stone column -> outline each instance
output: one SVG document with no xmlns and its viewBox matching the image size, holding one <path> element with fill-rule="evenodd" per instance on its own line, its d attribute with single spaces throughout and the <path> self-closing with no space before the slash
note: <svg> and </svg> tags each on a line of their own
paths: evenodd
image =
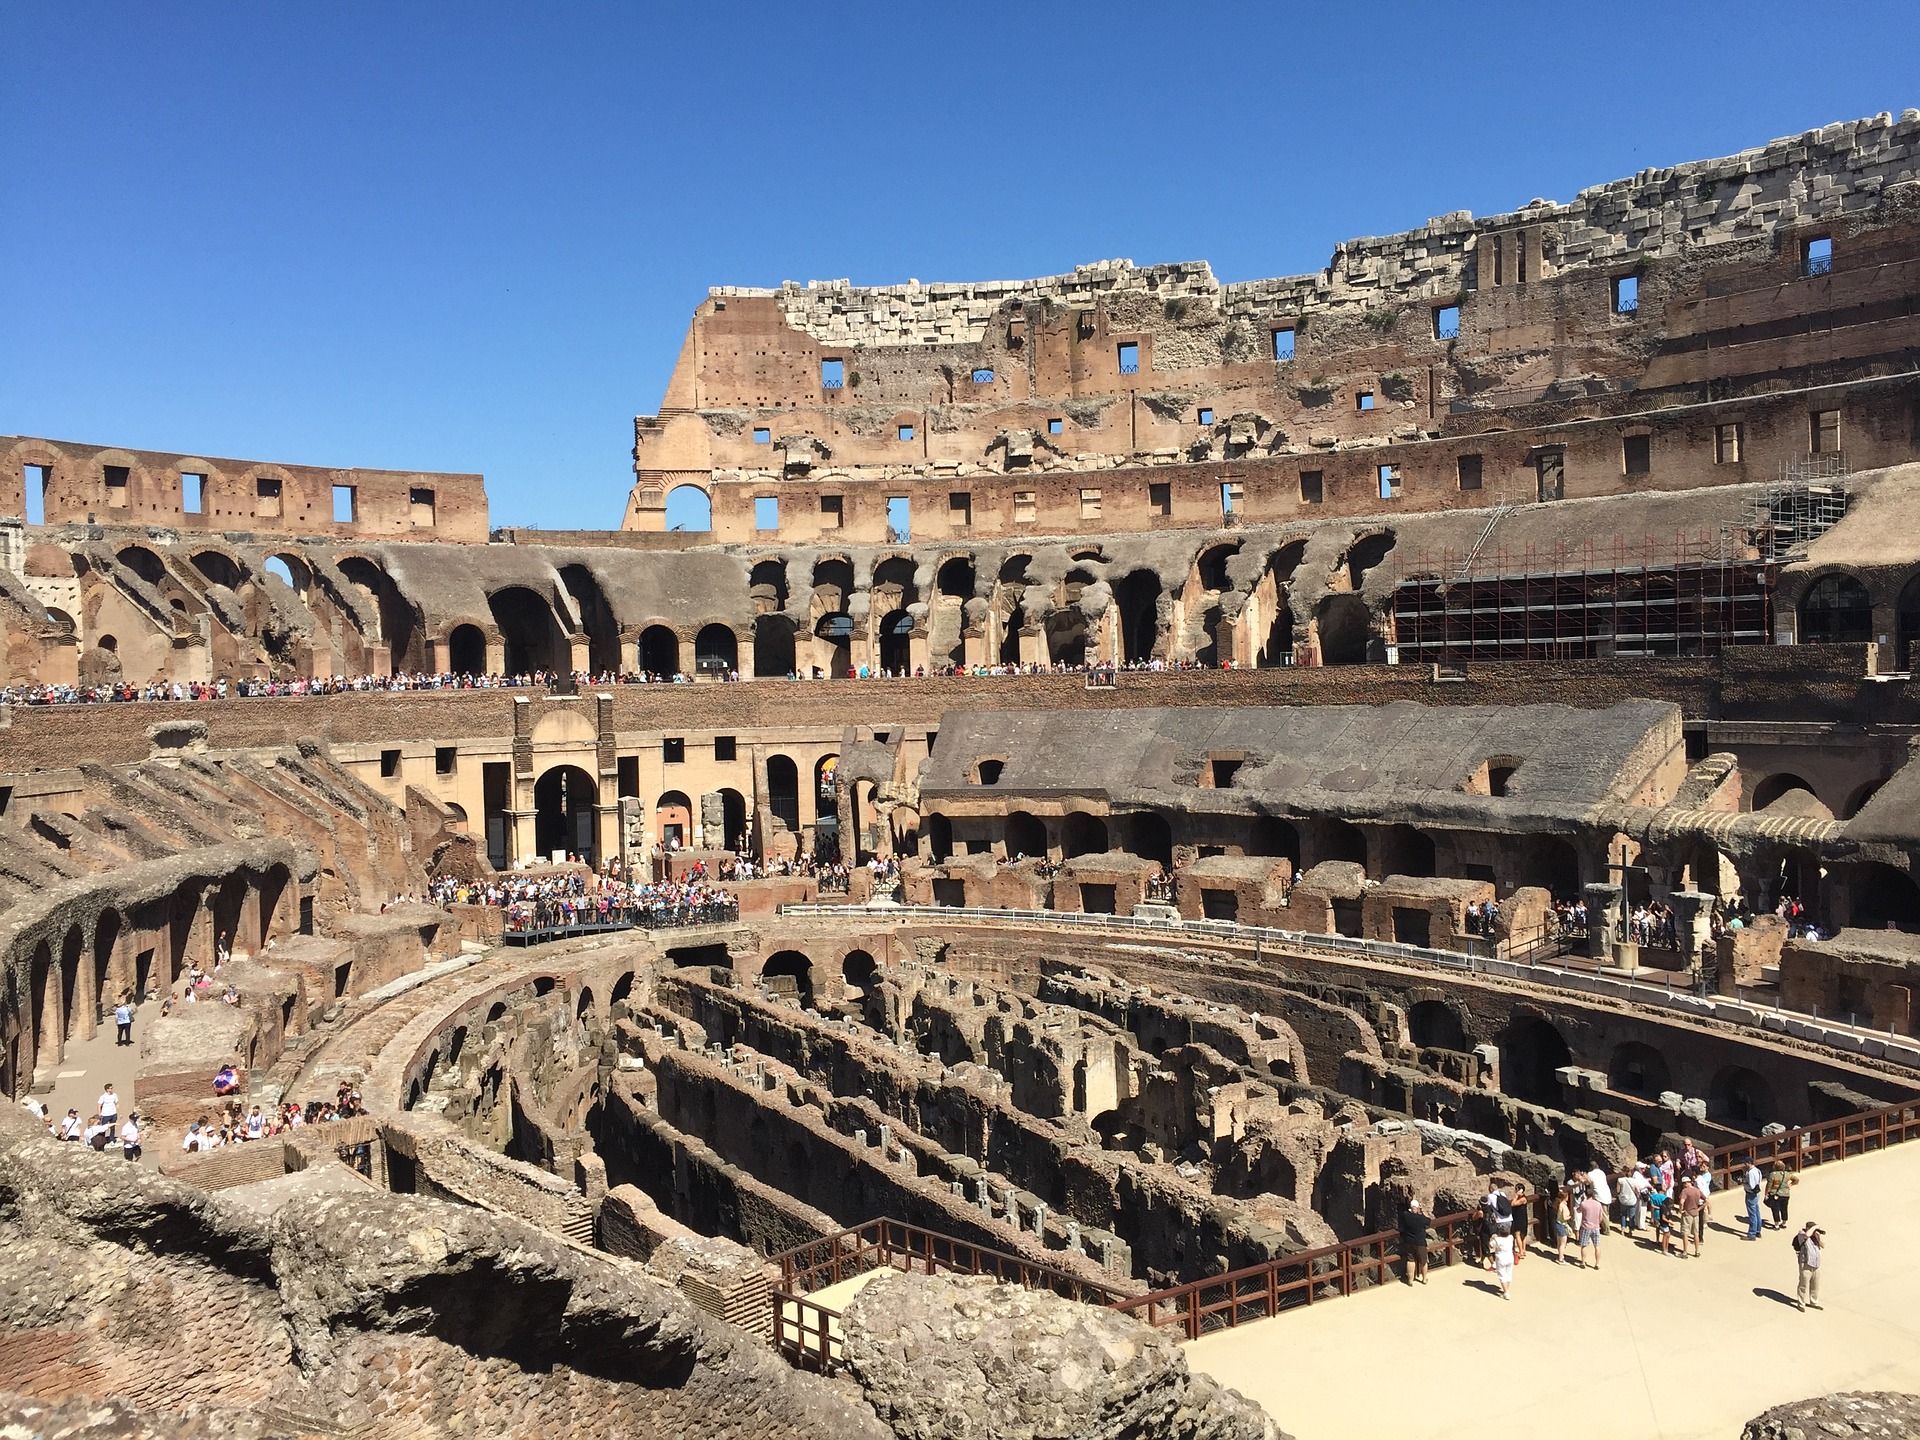
<svg viewBox="0 0 1920 1440">
<path fill-rule="evenodd" d="M 1674 912 L 1677 947 L 1688 968 L 1698 974 L 1704 949 L 1710 942 L 1710 921 L 1715 900 L 1714 895 L 1692 890 L 1677 890 L 1670 893 L 1668 901 Z"/>
<path fill-rule="evenodd" d="M 1615 958 L 1613 949 L 1623 902 L 1623 890 L 1621 886 L 1609 883 L 1593 883 L 1583 887 L 1583 899 L 1587 910 L 1589 927 L 1588 956 L 1612 964 Z"/>
</svg>

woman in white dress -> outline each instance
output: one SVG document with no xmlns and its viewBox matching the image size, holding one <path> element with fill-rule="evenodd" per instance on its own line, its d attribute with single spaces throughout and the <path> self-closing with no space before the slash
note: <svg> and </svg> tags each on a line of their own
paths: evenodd
<svg viewBox="0 0 1920 1440">
<path fill-rule="evenodd" d="M 1510 1298 L 1510 1287 L 1514 1271 L 1515 1249 L 1515 1236 L 1509 1232 L 1493 1234 L 1490 1242 L 1489 1267 L 1495 1274 L 1503 1298 Z"/>
</svg>

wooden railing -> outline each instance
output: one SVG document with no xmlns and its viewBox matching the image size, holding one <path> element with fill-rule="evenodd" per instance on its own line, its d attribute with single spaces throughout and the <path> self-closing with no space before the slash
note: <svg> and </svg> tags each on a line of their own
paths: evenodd
<svg viewBox="0 0 1920 1440">
<path fill-rule="evenodd" d="M 1779 1163 L 1795 1173 L 1810 1167 L 1870 1153 L 1920 1136 L 1920 1100 L 1898 1104 L 1717 1147 L 1709 1154 L 1717 1188 L 1732 1185 L 1736 1176 L 1752 1162 L 1764 1172 Z"/>
<path fill-rule="evenodd" d="M 895 1268 L 906 1272 L 984 1274 L 1030 1289 L 1044 1289 L 1080 1302 L 1106 1306 L 1125 1297 L 1126 1292 L 1061 1269 L 884 1217 L 770 1257 L 781 1265 L 783 1289 L 794 1295 L 804 1295 L 877 1268 Z"/>
<path fill-rule="evenodd" d="M 1365 1236 L 1117 1302 L 1110 1307 L 1158 1327 L 1181 1327 L 1190 1341 L 1216 1331 L 1278 1315 L 1284 1311 L 1387 1283 L 1402 1260 L 1397 1230 Z M 1463 1211 L 1434 1219 L 1430 1228 L 1428 1267 L 1437 1268 L 1477 1259 L 1481 1220 L 1478 1211 Z M 1545 1197 L 1531 1197 L 1517 1208 L 1517 1222 L 1533 1234 L 1547 1213 Z"/>
<path fill-rule="evenodd" d="M 777 1350 L 797 1367 L 823 1374 L 834 1374 L 843 1364 L 841 1336 L 842 1314 L 785 1291 L 776 1289 L 771 1292 L 774 1320 L 774 1342 Z"/>
</svg>

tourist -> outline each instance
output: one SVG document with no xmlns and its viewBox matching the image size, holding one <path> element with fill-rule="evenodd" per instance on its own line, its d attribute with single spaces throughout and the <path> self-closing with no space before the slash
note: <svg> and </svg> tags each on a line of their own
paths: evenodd
<svg viewBox="0 0 1920 1440">
<path fill-rule="evenodd" d="M 118 1099 L 114 1091 L 114 1086 L 110 1083 L 105 1085 L 96 1105 L 96 1109 L 100 1118 L 110 1126 L 118 1125 Z"/>
<path fill-rule="evenodd" d="M 57 1137 L 62 1141 L 78 1142 L 82 1140 L 85 1127 L 75 1108 L 70 1108 L 66 1116 L 60 1123 Z"/>
<path fill-rule="evenodd" d="M 1809 1308 L 1822 1309 L 1819 1300 L 1819 1273 L 1823 1262 L 1825 1241 L 1824 1232 L 1814 1222 L 1808 1221 L 1797 1234 L 1792 1242 L 1797 1258 L 1798 1277 L 1796 1293 L 1798 1307 L 1803 1312 Z"/>
<path fill-rule="evenodd" d="M 1555 1260 L 1557 1265 L 1564 1264 L 1566 1246 L 1570 1238 L 1574 1219 L 1573 1209 L 1575 1202 L 1576 1188 L 1572 1181 L 1562 1186 L 1557 1195 L 1551 1227 L 1556 1247 Z"/>
<path fill-rule="evenodd" d="M 131 1004 L 123 997 L 115 1011 L 117 1032 L 116 1046 L 128 1046 L 132 1044 L 131 1032 L 134 1012 Z"/>
<path fill-rule="evenodd" d="M 83 1142 L 97 1152 L 104 1153 L 107 1146 L 115 1137 L 117 1126 L 115 1122 L 96 1115 L 87 1127 Z"/>
<path fill-rule="evenodd" d="M 1703 1246 L 1710 1224 L 1714 1181 L 1710 1163 L 1705 1163 L 1694 1177 L 1695 1183 L 1700 1192 L 1702 1199 L 1697 1246 Z"/>
<path fill-rule="evenodd" d="M 1748 1231 L 1745 1238 L 1751 1241 L 1759 1238 L 1763 1228 L 1761 1212 L 1761 1203 L 1764 1180 L 1756 1162 L 1750 1161 L 1743 1174 L 1742 1181 L 1745 1200 Z"/>
<path fill-rule="evenodd" d="M 1400 1215 L 1398 1225 L 1401 1257 L 1403 1262 L 1403 1283 L 1410 1285 L 1417 1279 L 1422 1285 L 1427 1283 L 1430 1218 L 1423 1212 L 1418 1196 L 1409 1198 Z"/>
<path fill-rule="evenodd" d="M 1596 1196 L 1589 1191 L 1579 1202 L 1576 1211 L 1578 1226 L 1578 1246 L 1582 1269 L 1589 1268 L 1588 1251 L 1592 1253 L 1590 1268 L 1598 1270 L 1600 1262 L 1600 1243 L 1606 1212 Z"/>
<path fill-rule="evenodd" d="M 1496 1233 L 1491 1237 L 1488 1267 L 1495 1275 L 1502 1299 L 1510 1299 L 1510 1290 L 1515 1262 L 1515 1238 L 1510 1227 L 1505 1233 Z"/>
<path fill-rule="evenodd" d="M 1790 1204 L 1790 1191 L 1798 1182 L 1798 1177 L 1787 1170 L 1783 1163 L 1775 1162 L 1767 1179 L 1765 1193 L 1766 1203 L 1771 1213 L 1773 1228 L 1783 1229 L 1787 1226 Z"/>
<path fill-rule="evenodd" d="M 137 1112 L 130 1112 L 127 1121 L 120 1129 L 120 1141 L 125 1159 L 130 1162 L 138 1162 L 142 1156 L 139 1116 Z"/>
<path fill-rule="evenodd" d="M 259 1106 L 254 1105 L 245 1122 L 245 1138 L 249 1141 L 256 1141 L 262 1139 L 266 1135 L 265 1121 Z"/>
<path fill-rule="evenodd" d="M 235 1067 L 229 1063 L 223 1065 L 214 1077 L 213 1088 L 216 1095 L 224 1097 L 231 1095 L 240 1088 L 240 1081 Z"/>
<path fill-rule="evenodd" d="M 206 1117 L 202 1118 L 191 1123 L 181 1145 L 183 1151 L 190 1154 L 196 1154 L 209 1147 L 209 1137 L 205 1129 Z"/>
<path fill-rule="evenodd" d="M 1602 1227 L 1604 1228 L 1606 1212 L 1613 1206 L 1613 1196 L 1606 1170 L 1603 1164 L 1596 1161 L 1586 1175 L 1587 1184 L 1590 1191 L 1602 1208 Z"/>
<path fill-rule="evenodd" d="M 1693 1175 L 1689 1174 L 1683 1179 L 1678 1198 L 1681 1250 L 1682 1258 L 1698 1258 L 1700 1254 L 1700 1238 L 1706 1201 Z"/>
</svg>

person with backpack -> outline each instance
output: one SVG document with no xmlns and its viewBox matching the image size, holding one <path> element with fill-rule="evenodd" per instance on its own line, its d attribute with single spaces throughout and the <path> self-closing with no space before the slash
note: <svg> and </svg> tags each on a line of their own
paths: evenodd
<svg viewBox="0 0 1920 1440">
<path fill-rule="evenodd" d="M 1750 1161 L 1743 1174 L 1743 1187 L 1745 1196 L 1748 1230 L 1746 1240 L 1759 1240 L 1763 1227 L 1761 1212 L 1761 1202 L 1764 1180 L 1756 1162 Z"/>
<path fill-rule="evenodd" d="M 1796 1293 L 1798 1308 L 1803 1312 L 1810 1308 L 1821 1309 L 1818 1297 L 1820 1272 L 1823 1263 L 1825 1242 L 1824 1231 L 1809 1220 L 1793 1238 L 1792 1243 L 1797 1258 L 1798 1274 Z"/>
<path fill-rule="evenodd" d="M 1783 1164 L 1776 1163 L 1767 1178 L 1765 1194 L 1767 1206 L 1771 1212 L 1774 1229 L 1784 1229 L 1787 1225 L 1790 1202 L 1790 1191 L 1798 1182 L 1797 1176 L 1788 1172 Z"/>
</svg>

